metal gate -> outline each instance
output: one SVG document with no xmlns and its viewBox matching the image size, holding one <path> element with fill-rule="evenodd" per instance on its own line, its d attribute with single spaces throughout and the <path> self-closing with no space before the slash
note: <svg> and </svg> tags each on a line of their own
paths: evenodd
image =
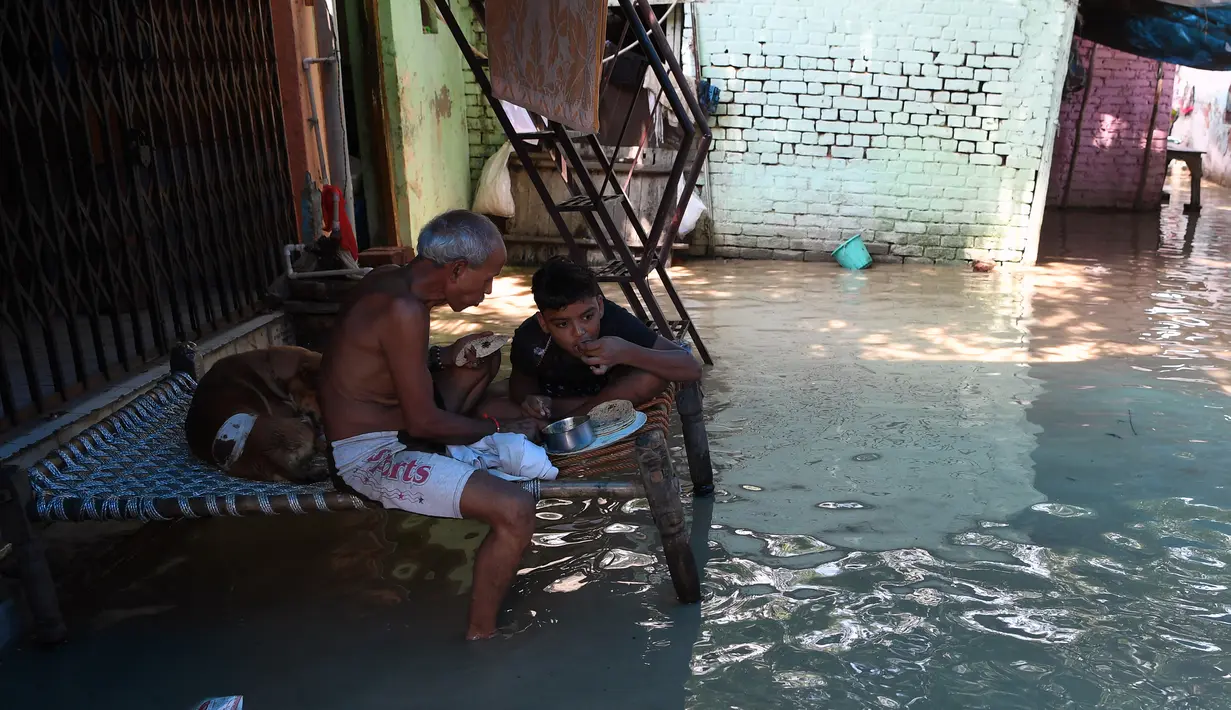
<svg viewBox="0 0 1231 710">
<path fill-rule="evenodd" d="M 288 173 L 269 0 L 8 0 L 0 3 L 0 273 L 0 429 L 54 411 L 68 399 L 130 372 L 165 354 L 177 340 L 196 338 L 250 315 L 277 268 L 279 245 L 295 238 L 295 214 Z"/>
</svg>

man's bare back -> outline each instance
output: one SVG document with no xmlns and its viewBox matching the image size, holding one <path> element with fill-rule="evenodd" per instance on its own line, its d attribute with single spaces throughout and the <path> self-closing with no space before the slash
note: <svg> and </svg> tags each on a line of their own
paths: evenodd
<svg viewBox="0 0 1231 710">
<path fill-rule="evenodd" d="M 399 278 L 396 267 L 376 270 L 354 288 L 340 316 L 341 321 L 327 347 L 322 369 L 322 386 L 319 396 L 322 406 L 332 414 L 326 421 L 326 434 L 329 440 L 339 440 L 367 432 L 385 430 L 402 430 L 406 428 L 391 373 L 383 363 L 384 355 L 378 335 L 382 321 L 395 301 L 406 301 L 408 306 L 417 302 L 404 278 Z M 421 348 L 428 349 L 425 341 Z"/>
</svg>

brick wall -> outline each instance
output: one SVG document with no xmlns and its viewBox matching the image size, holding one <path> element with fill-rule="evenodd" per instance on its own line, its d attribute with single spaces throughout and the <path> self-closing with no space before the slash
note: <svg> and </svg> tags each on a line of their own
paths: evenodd
<svg viewBox="0 0 1231 710">
<path fill-rule="evenodd" d="M 464 70 L 466 117 L 469 145 L 470 174 L 472 191 L 477 184 L 484 162 L 507 140 L 501 127 L 474 78 L 467 64 Z M 486 35 L 479 20 L 467 2 L 453 2 L 452 6 L 457 19 L 464 29 L 469 28 L 469 39 L 475 48 L 485 53 L 487 49 Z"/>
<path fill-rule="evenodd" d="M 1008 261 L 1032 260 L 1045 180 L 1051 157 L 1051 141 L 1072 34 L 1073 0 L 864 0 L 857 2 L 806 0 L 712 0 L 699 4 L 698 36 L 704 73 L 723 89 L 711 157 L 716 254 L 752 258 L 825 259 L 839 240 L 860 232 L 877 260 L 923 262 L 984 258 Z"/>
<path fill-rule="evenodd" d="M 1169 127 L 1175 65 L 1163 64 L 1163 83 L 1161 96 L 1155 111 L 1159 63 L 1098 45 L 1093 67 L 1087 79 L 1090 88 L 1081 125 L 1081 134 L 1072 168 L 1072 184 L 1069 190 L 1068 207 L 1132 208 L 1138 191 L 1152 113 L 1156 119 L 1150 140 L 1151 154 L 1140 206 L 1149 209 L 1159 207 L 1166 168 L 1165 162 L 1166 140 Z M 1085 91 L 1076 91 L 1063 98 L 1055 142 L 1047 204 L 1061 204 L 1070 164 L 1073 159 L 1077 126 Z M 1081 39 L 1078 49 L 1081 65 L 1088 68 L 1094 43 Z"/>
</svg>

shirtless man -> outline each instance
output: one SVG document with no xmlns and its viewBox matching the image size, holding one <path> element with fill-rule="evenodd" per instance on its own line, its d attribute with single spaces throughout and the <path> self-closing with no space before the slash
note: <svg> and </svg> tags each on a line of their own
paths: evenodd
<svg viewBox="0 0 1231 710">
<path fill-rule="evenodd" d="M 487 218 L 460 209 L 440 215 L 426 225 L 419 236 L 417 257 L 406 266 L 377 268 L 355 287 L 338 321 L 321 363 L 319 403 L 338 475 L 347 486 L 386 507 L 437 517 L 477 519 L 492 527 L 476 555 L 467 639 L 483 639 L 495 635 L 497 613 L 535 526 L 535 500 L 524 489 L 438 453 L 447 444 L 471 444 L 500 430 L 535 436 L 544 423 L 529 418 L 503 421 L 472 416 L 499 367 L 499 353 L 458 368 L 454 358 L 475 335 L 463 338 L 447 348 L 428 348 L 430 310 L 446 304 L 457 312 L 482 303 L 507 258 L 501 234 Z M 409 447 L 398 439 L 401 432 L 414 443 Z"/>
</svg>

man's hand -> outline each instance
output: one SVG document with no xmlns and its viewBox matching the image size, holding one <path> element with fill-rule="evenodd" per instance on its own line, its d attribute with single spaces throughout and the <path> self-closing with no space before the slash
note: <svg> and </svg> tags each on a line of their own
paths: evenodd
<svg viewBox="0 0 1231 710">
<path fill-rule="evenodd" d="M 617 365 L 626 364 L 629 353 L 635 346 L 623 339 L 615 336 L 607 336 L 581 344 L 582 360 L 597 374 L 603 374 L 612 367 Z"/>
<path fill-rule="evenodd" d="M 499 431 L 503 433 L 517 433 L 525 435 L 532 442 L 538 443 L 540 436 L 540 432 L 546 425 L 546 421 L 531 417 L 513 419 L 501 423 Z"/>
<path fill-rule="evenodd" d="M 530 395 L 523 400 L 522 407 L 523 413 L 528 417 L 545 420 L 549 420 L 552 415 L 552 401 L 550 397 L 543 395 Z"/>
<path fill-rule="evenodd" d="M 478 368 L 482 360 L 476 358 L 473 352 L 468 352 L 464 365 L 457 365 L 457 359 L 459 354 L 465 351 L 466 346 L 472 342 L 493 335 L 491 331 L 484 331 L 479 333 L 471 334 L 463 337 L 444 349 L 442 359 L 446 368 L 457 367 L 466 367 L 472 369 Z"/>
</svg>

